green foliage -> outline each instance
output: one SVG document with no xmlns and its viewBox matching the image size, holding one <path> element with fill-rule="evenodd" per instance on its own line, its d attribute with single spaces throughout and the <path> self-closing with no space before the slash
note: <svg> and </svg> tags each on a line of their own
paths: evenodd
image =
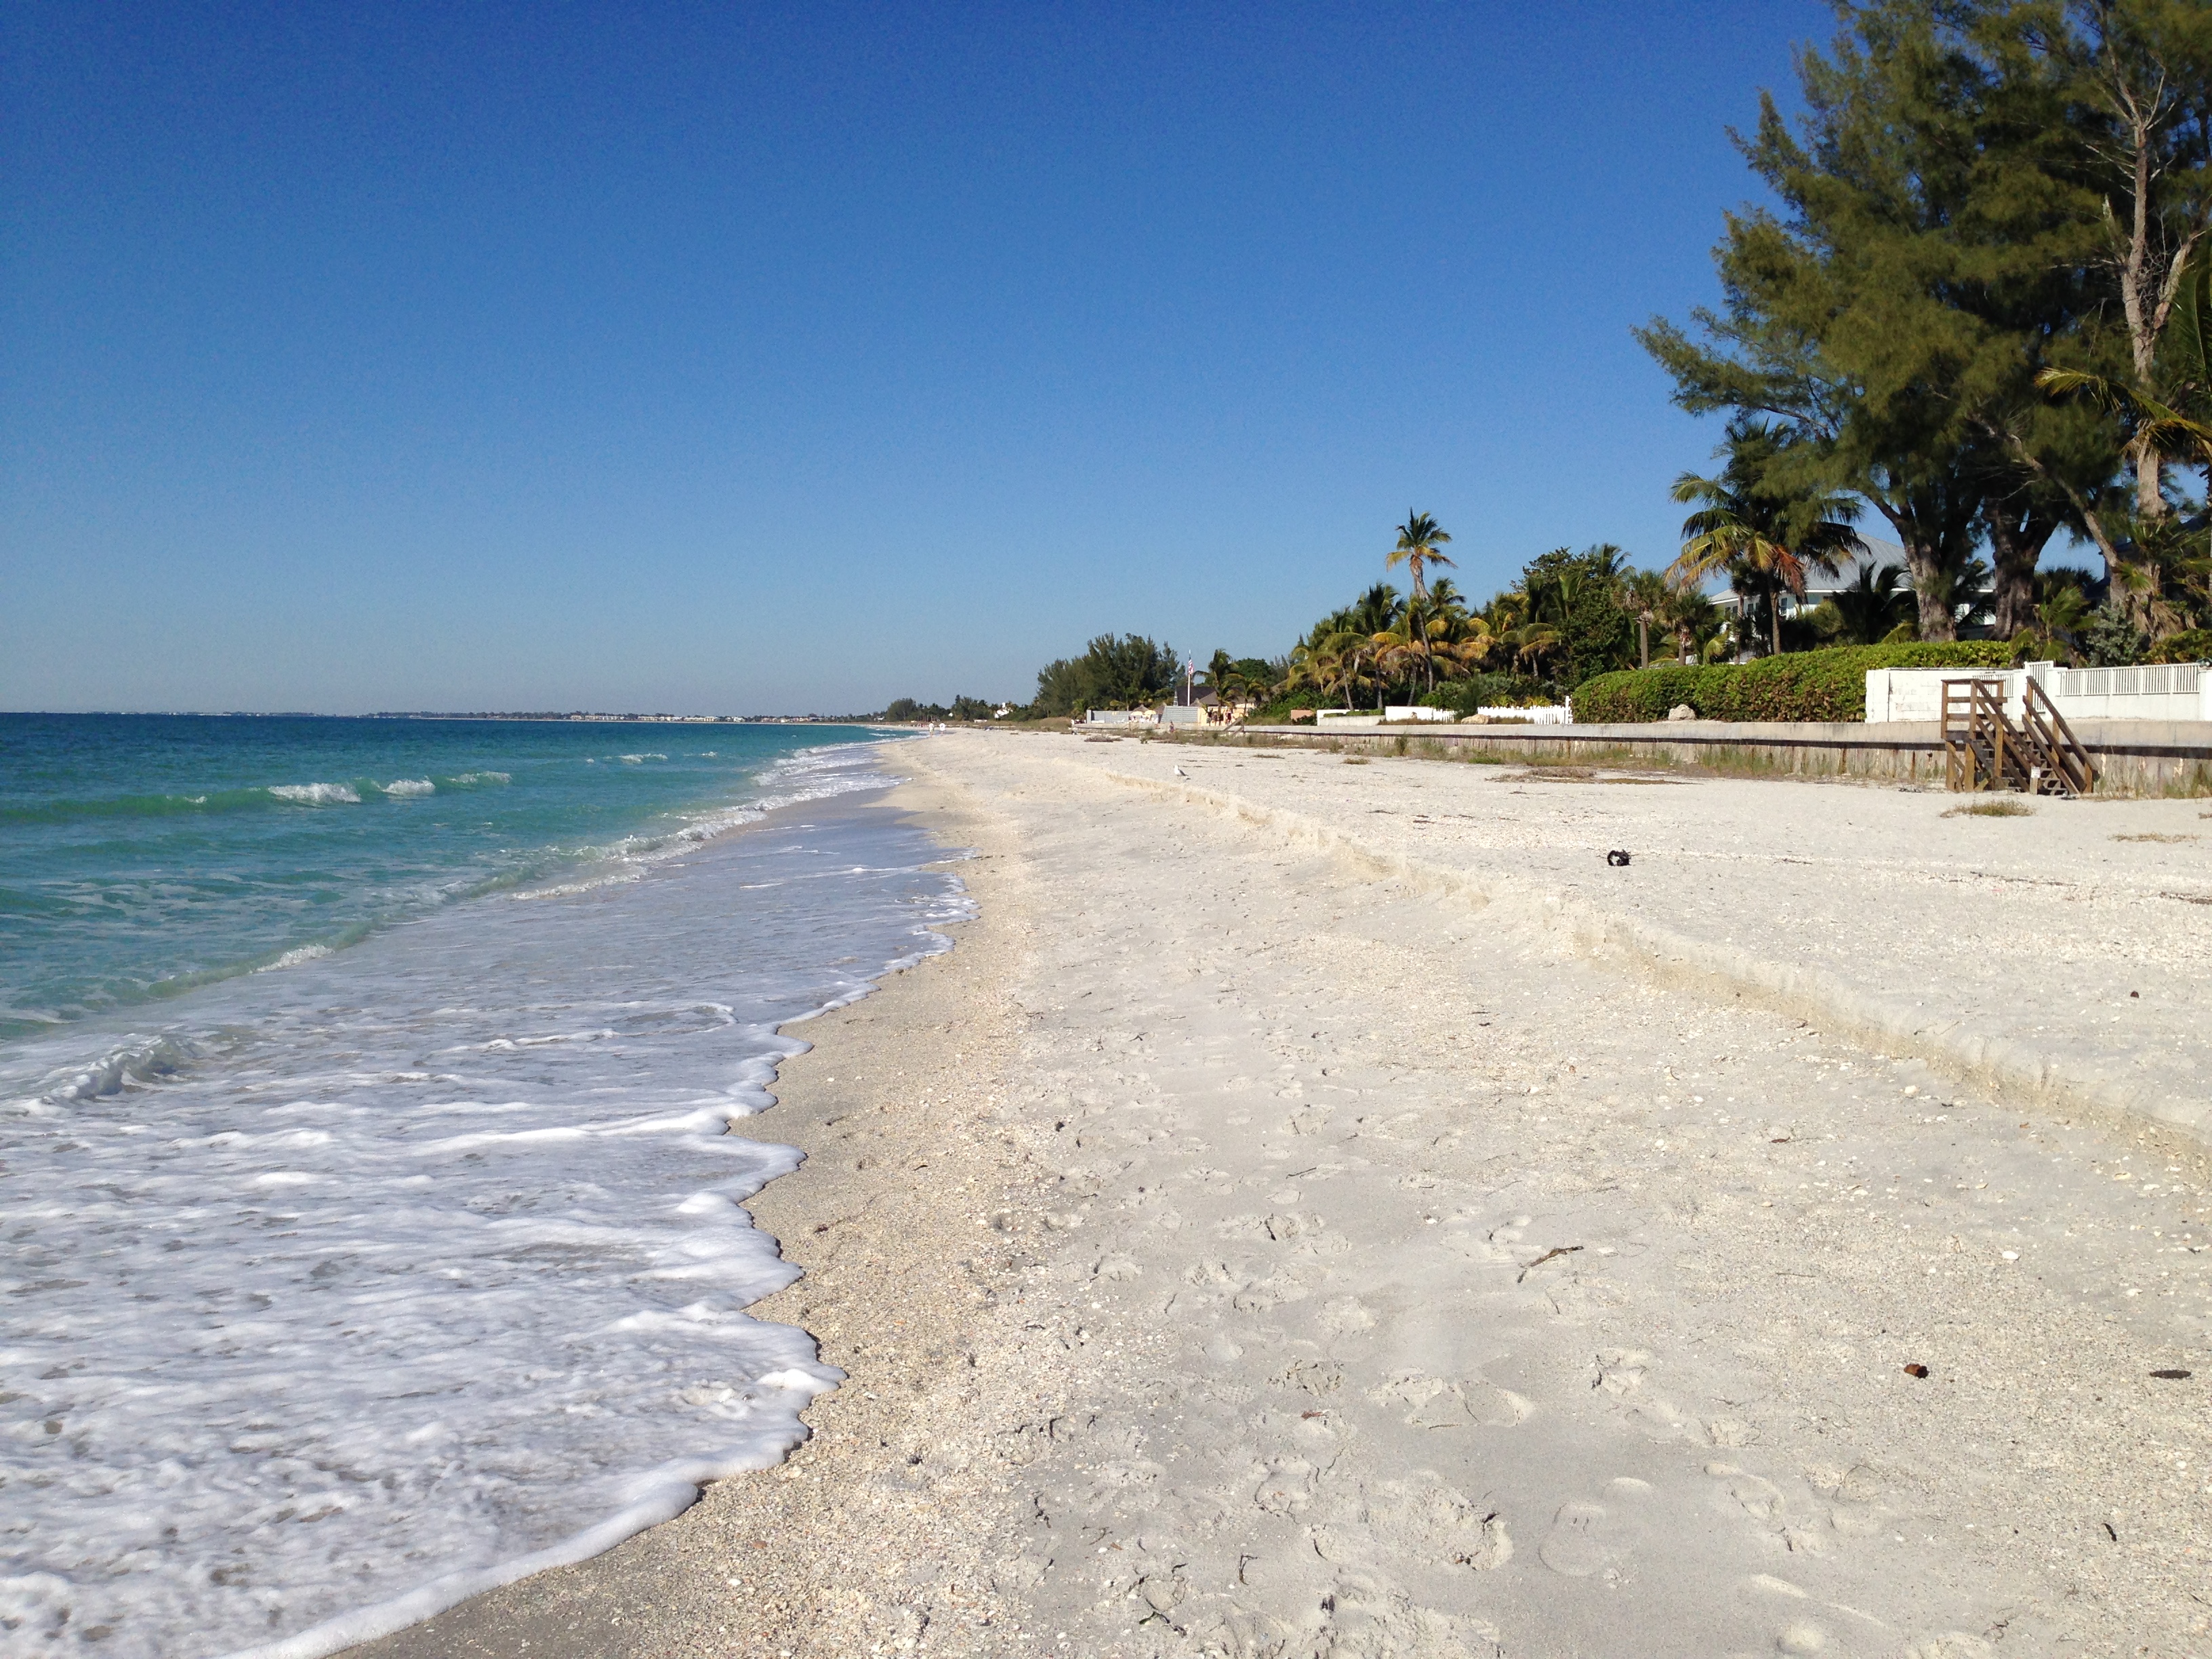
<svg viewBox="0 0 2212 1659">
<path fill-rule="evenodd" d="M 1265 702 L 1273 693 L 1279 678 L 1268 662 L 1255 658 L 1231 659 L 1226 650 L 1216 649 L 1201 676 L 1202 687 L 1224 702 Z"/>
<path fill-rule="evenodd" d="M 2086 666 L 2125 666 L 2142 662 L 2149 645 L 2148 634 L 2108 599 L 2106 604 L 2094 610 L 2074 632 L 2073 638 Z"/>
<path fill-rule="evenodd" d="M 1794 125 L 1771 96 L 1741 147 L 1777 205 L 1731 214 L 1717 258 L 1725 303 L 1681 326 L 1656 321 L 1638 336 L 1673 379 L 1681 407 L 1772 422 L 1792 439 L 1767 471 L 1773 486 L 1852 492 L 1876 508 L 1903 546 L 1923 638 L 1950 639 L 1957 623 L 1940 583 L 1972 555 L 1990 507 L 2027 501 L 2019 525 L 2028 555 L 2110 478 L 2117 457 L 2110 435 L 2087 411 L 2057 409 L 2038 393 L 2034 376 L 2057 356 L 2088 362 L 2106 349 L 2099 319 L 2120 308 L 2088 278 L 2119 264 L 2099 255 L 2109 212 L 2097 131 L 2087 131 L 2093 89 L 2067 83 L 2077 46 L 2061 7 L 1996 1 L 1872 0 L 1839 9 L 1845 27 L 1826 51 L 1800 54 L 1802 115 Z"/>
<path fill-rule="evenodd" d="M 1696 708 L 1698 688 L 1713 675 L 1731 671 L 1723 668 L 1664 663 L 1645 669 L 1619 672 L 1599 676 L 1583 684 L 1574 694 L 1574 716 L 1579 723 L 1637 723 L 1663 720 L 1674 707 L 1686 702 Z"/>
<path fill-rule="evenodd" d="M 900 698 L 890 702 L 878 718 L 888 722 L 972 721 L 994 720 L 998 704 L 963 695 L 956 696 L 951 705 L 926 704 L 911 698 Z"/>
<path fill-rule="evenodd" d="M 1506 673 L 1479 673 L 1462 679 L 1445 682 L 1419 700 L 1422 706 L 1448 709 L 1460 715 L 1471 714 L 1482 707 L 1522 706 L 1550 700 L 1540 683 L 1526 676 Z"/>
<path fill-rule="evenodd" d="M 1034 713 L 1042 717 L 1073 715 L 1091 708 L 1111 709 L 1133 708 L 1165 701 L 1171 695 L 1178 673 L 1178 659 L 1171 647 L 1143 636 L 1106 634 L 1092 639 L 1081 657 L 1054 660 L 1040 672 Z"/>
<path fill-rule="evenodd" d="M 2159 642 L 2148 655 L 2145 660 L 2156 663 L 2186 663 L 2212 660 L 2212 629 L 2198 628 L 2177 633 Z"/>
<path fill-rule="evenodd" d="M 1701 718 L 1739 721 L 1854 721 L 1864 719 L 1864 675 L 1870 669 L 1953 666 L 2009 666 L 2012 649 L 2005 642 L 1989 641 L 1842 647 L 1765 658 L 1746 665 L 1667 665 L 1599 676 L 1575 692 L 1575 718 L 1578 723 L 1635 723 L 1663 720 L 1674 706 L 1687 703 Z"/>
<path fill-rule="evenodd" d="M 1635 622 L 1617 599 L 1626 557 L 1620 548 L 1602 544 L 1575 553 L 1564 547 L 1540 555 L 1525 567 L 1518 589 L 1527 598 L 1528 621 L 1556 629 L 1559 642 L 1549 658 L 1551 678 L 1563 690 L 1571 689 L 1594 675 L 1634 664 L 1638 659 Z"/>
<path fill-rule="evenodd" d="M 1854 584 L 1840 590 L 1820 609 L 1832 610 L 1836 618 L 1835 644 L 1874 644 L 1892 635 L 1899 625 L 1911 618 L 1912 595 L 1903 585 L 1903 572 L 1897 565 L 1864 563 L 1857 569 Z"/>
</svg>

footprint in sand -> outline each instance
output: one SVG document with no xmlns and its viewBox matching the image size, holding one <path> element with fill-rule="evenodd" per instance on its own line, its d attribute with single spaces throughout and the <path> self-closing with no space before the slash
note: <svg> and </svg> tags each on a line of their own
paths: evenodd
<svg viewBox="0 0 2212 1659">
<path fill-rule="evenodd" d="M 1607 1350 L 1595 1356 L 1592 1387 L 1619 1398 L 1640 1389 L 1652 1356 L 1641 1351 Z"/>
<path fill-rule="evenodd" d="M 1302 1645 L 1297 1650 L 1330 1656 L 1436 1655 L 1440 1659 L 1492 1659 L 1504 1653 L 1495 1629 L 1473 1618 L 1445 1613 L 1418 1604 L 1387 1582 L 1360 1574 L 1342 1574 L 1320 1604 L 1328 1623 L 1310 1646 Z M 1235 1650 L 1255 1653 L 1285 1651 L 1276 1632 L 1264 1640 Z"/>
<path fill-rule="evenodd" d="M 1705 1473 L 1723 1484 L 1728 1496 L 1748 1515 L 1759 1521 L 1772 1521 L 1780 1516 L 1784 1503 L 1782 1490 L 1772 1483 L 1729 1463 L 1716 1462 L 1705 1465 Z"/>
<path fill-rule="evenodd" d="M 1241 1285 L 1231 1299 L 1231 1304 L 1237 1311 L 1251 1313 L 1305 1299 L 1310 1294 L 1309 1287 L 1295 1276 L 1286 1273 L 1279 1273 Z"/>
<path fill-rule="evenodd" d="M 1255 1504 L 1266 1512 L 1291 1516 L 1302 1515 L 1311 1506 L 1316 1472 L 1313 1465 L 1301 1458 L 1284 1458 L 1271 1462 L 1255 1494 Z"/>
<path fill-rule="evenodd" d="M 1770 1573 L 1758 1573 L 1743 1580 L 1743 1589 L 1770 1609 L 1770 1617 L 1778 1614 L 1779 1629 L 1774 1634 L 1774 1650 L 1790 1655 L 1809 1655 L 1827 1650 L 1827 1632 L 1808 1618 L 1771 1607 L 1778 1598 L 1804 1605 L 1808 1595 L 1789 1579 L 1779 1579 Z"/>
<path fill-rule="evenodd" d="M 1432 1376 L 1414 1370 L 1395 1373 L 1382 1384 L 1368 1391 L 1368 1400 L 1381 1407 L 1402 1407 L 1402 1419 L 1409 1426 L 1425 1429 L 1445 1429 L 1472 1426 L 1515 1427 L 1532 1415 L 1534 1407 L 1523 1397 L 1477 1377 L 1458 1381 Z"/>
<path fill-rule="evenodd" d="M 1862 1462 L 1846 1467 L 1832 1464 L 1809 1465 L 1804 1472 L 1808 1484 L 1819 1494 L 1849 1504 L 1869 1504 L 1882 1496 L 1890 1486 L 1890 1473 L 1874 1464 Z"/>
<path fill-rule="evenodd" d="M 1993 1659 L 1996 1650 L 1992 1644 L 1980 1636 L 1961 1632 L 1952 1632 L 1937 1635 L 1911 1645 L 1905 1650 L 1905 1659 Z"/>
<path fill-rule="evenodd" d="M 1328 1559 L 1349 1559 L 1346 1542 L 1377 1542 L 1391 1553 L 1424 1559 L 1436 1564 L 1487 1571 L 1504 1566 L 1512 1557 L 1514 1547 L 1503 1516 L 1490 1504 L 1477 1504 L 1429 1472 L 1423 1471 L 1403 1481 L 1379 1481 L 1366 1494 L 1352 1516 L 1356 1523 L 1352 1540 L 1339 1540 L 1326 1528 L 1316 1545 Z"/>
<path fill-rule="evenodd" d="M 1653 1363 L 1650 1353 L 1630 1350 L 1608 1350 L 1594 1356 L 1592 1388 L 1624 1401 L 1626 1416 L 1634 1425 L 1655 1439 L 1672 1439 L 1685 1436 L 1704 1439 L 1705 1432 L 1698 1420 L 1661 1395 L 1644 1391 L 1646 1376 Z"/>
<path fill-rule="evenodd" d="M 1629 1554 L 1642 1531 L 1640 1512 L 1655 1491 L 1649 1483 L 1625 1476 L 1608 1483 L 1602 1502 L 1571 1501 L 1558 1510 L 1551 1533 L 1538 1551 L 1543 1565 L 1565 1577 L 1583 1577 L 1604 1573 L 1609 1577 L 1620 1576 Z"/>
<path fill-rule="evenodd" d="M 1344 1374 L 1339 1367 L 1328 1362 L 1300 1359 L 1293 1362 L 1273 1379 L 1278 1384 L 1296 1388 L 1316 1396 L 1330 1394 L 1340 1389 L 1344 1381 Z"/>
<path fill-rule="evenodd" d="M 1337 1335 L 1346 1335 L 1372 1329 L 1376 1322 L 1372 1311 L 1355 1297 L 1334 1298 L 1324 1305 L 1321 1322 L 1324 1328 Z"/>
</svg>

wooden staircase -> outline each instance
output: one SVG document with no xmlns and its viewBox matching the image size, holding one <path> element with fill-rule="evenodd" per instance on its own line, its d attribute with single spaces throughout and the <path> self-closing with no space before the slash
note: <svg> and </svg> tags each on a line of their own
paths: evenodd
<svg viewBox="0 0 2212 1659">
<path fill-rule="evenodd" d="M 1986 678 L 1960 678 L 1943 681 L 1942 738 L 1946 757 L 1948 787 L 1952 791 L 2014 790 L 2034 794 L 2060 794 L 2078 798 L 2093 793 L 2096 776 L 2094 763 L 2040 685 L 2032 679 L 2025 681 L 2021 723 L 2015 725 L 2005 711 L 2003 681 Z"/>
</svg>

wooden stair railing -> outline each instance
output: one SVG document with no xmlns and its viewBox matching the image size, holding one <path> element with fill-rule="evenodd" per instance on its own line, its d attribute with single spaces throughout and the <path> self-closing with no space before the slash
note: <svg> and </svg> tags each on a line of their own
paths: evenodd
<svg viewBox="0 0 2212 1659">
<path fill-rule="evenodd" d="M 2015 726 L 2005 712 L 2002 682 L 1985 678 L 1960 678 L 1942 682 L 1942 740 L 1945 752 L 1948 788 L 1957 793 L 1995 788 L 2081 797 L 2094 790 L 2094 763 L 2041 686 L 2029 679 L 2025 687 L 2021 724 Z"/>
<path fill-rule="evenodd" d="M 2023 733 L 2028 744 L 2038 752 L 2041 772 L 2039 793 L 2062 793 L 2075 799 L 2094 793 L 2097 775 L 2094 762 L 2042 686 L 2031 678 L 2026 684 L 2023 702 Z"/>
<path fill-rule="evenodd" d="M 1978 678 L 1943 681 L 1942 737 L 1946 755 L 1948 787 L 1954 792 L 1974 792 L 1984 788 L 2009 787 L 2009 774 L 2017 759 L 2007 741 L 2013 734 L 2002 711 L 2001 687 Z"/>
</svg>

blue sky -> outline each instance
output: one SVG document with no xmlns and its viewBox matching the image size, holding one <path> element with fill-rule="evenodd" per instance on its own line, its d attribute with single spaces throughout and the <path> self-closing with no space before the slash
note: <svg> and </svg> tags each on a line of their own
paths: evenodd
<svg viewBox="0 0 2212 1659">
<path fill-rule="evenodd" d="M 1791 46 L 1832 27 L 1815 0 L 1428 5 L 328 5 L 25 3 L 7 9 L 0 87 L 0 707 L 14 708 L 639 708 L 724 712 L 868 709 L 895 696 L 1028 695 L 1038 665 L 1109 629 L 1267 656 L 1370 580 L 1407 509 L 1432 511 L 1454 534 L 1462 588 L 1486 595 L 1544 548 L 1610 539 L 1656 566 L 1675 550 L 1671 477 L 1706 460 L 1717 431 L 1679 414 L 1628 328 L 1715 297 L 1708 250 L 1752 185 L 1723 129 L 1753 119 L 1759 88 L 1790 88 Z"/>
</svg>

